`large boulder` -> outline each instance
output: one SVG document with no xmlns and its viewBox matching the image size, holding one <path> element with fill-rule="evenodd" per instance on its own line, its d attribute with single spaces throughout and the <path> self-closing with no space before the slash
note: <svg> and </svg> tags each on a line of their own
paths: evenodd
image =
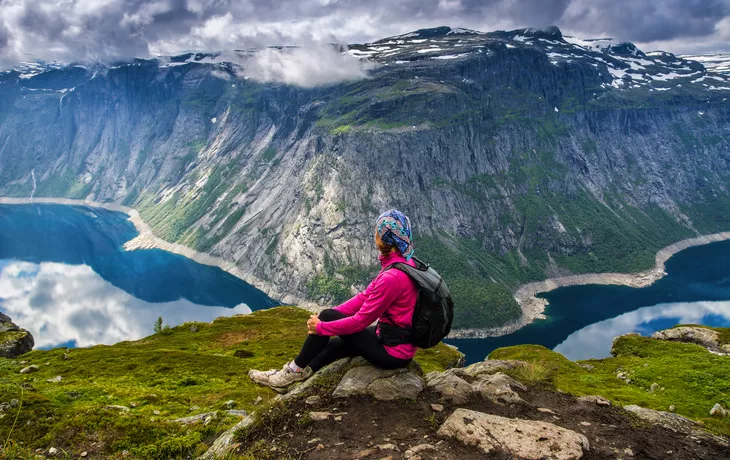
<svg viewBox="0 0 730 460">
<path fill-rule="evenodd" d="M 649 409 L 634 405 L 628 405 L 623 408 L 641 419 L 650 423 L 662 426 L 675 431 L 687 433 L 691 433 L 698 424 L 692 420 L 670 412 L 660 411 Z"/>
<path fill-rule="evenodd" d="M 344 376 L 333 393 L 333 397 L 340 398 L 361 395 L 369 395 L 380 400 L 415 399 L 424 389 L 423 379 L 410 369 L 383 370 L 370 365 L 351 368 Z"/>
<path fill-rule="evenodd" d="M 516 388 L 526 392 L 527 388 L 524 385 L 503 373 L 500 372 L 492 375 L 484 374 L 480 376 L 479 380 L 472 385 L 476 391 L 478 391 L 482 398 L 498 404 L 507 403 L 505 404 L 526 403 L 512 388 Z"/>
<path fill-rule="evenodd" d="M 34 339 L 30 332 L 15 325 L 9 317 L 0 312 L 0 357 L 7 358 L 14 358 L 31 351 L 34 345 Z"/>
<path fill-rule="evenodd" d="M 429 389 L 440 395 L 440 401 L 445 402 L 450 402 L 456 404 L 462 404 L 468 401 L 477 391 L 472 385 L 457 374 L 456 369 L 450 369 L 444 372 L 432 372 L 426 375 L 425 378 Z"/>
<path fill-rule="evenodd" d="M 589 448 L 588 439 L 583 435 L 547 422 L 512 419 L 461 408 L 453 412 L 438 430 L 438 436 L 454 438 L 465 444 L 479 448 L 487 454 L 497 451 L 501 451 L 520 459 L 533 460 L 561 460 L 580 459 Z"/>
<path fill-rule="evenodd" d="M 697 344 L 715 352 L 724 352 L 721 346 L 718 332 L 707 328 L 690 326 L 681 326 L 660 331 L 658 331 L 652 334 L 652 339 L 684 342 Z"/>
</svg>

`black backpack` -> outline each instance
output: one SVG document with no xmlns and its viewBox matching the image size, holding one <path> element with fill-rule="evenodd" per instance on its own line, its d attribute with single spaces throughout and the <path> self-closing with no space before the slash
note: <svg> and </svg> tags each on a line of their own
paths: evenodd
<svg viewBox="0 0 730 460">
<path fill-rule="evenodd" d="M 387 266 L 385 270 L 395 268 L 404 272 L 415 282 L 418 290 L 418 297 L 413 315 L 411 328 L 403 328 L 383 322 L 379 322 L 380 340 L 385 345 L 391 346 L 408 343 L 424 349 L 433 347 L 448 335 L 452 326 L 454 304 L 450 292 L 443 279 L 436 271 L 427 264 L 414 257 L 415 267 L 399 262 Z M 392 321 L 387 313 L 383 313 L 385 317 Z"/>
</svg>

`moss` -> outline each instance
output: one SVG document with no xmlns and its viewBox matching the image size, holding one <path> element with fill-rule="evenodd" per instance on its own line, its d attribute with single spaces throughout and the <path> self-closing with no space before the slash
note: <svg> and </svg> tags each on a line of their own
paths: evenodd
<svg viewBox="0 0 730 460">
<path fill-rule="evenodd" d="M 709 412 L 715 403 L 720 403 L 725 407 L 730 407 L 730 361 L 725 357 L 714 355 L 698 345 L 658 340 L 636 336 L 624 336 L 616 340 L 614 347 L 615 357 L 581 362 L 593 366 L 589 371 L 557 353 L 537 345 L 524 345 L 499 349 L 490 354 L 489 359 L 516 359 L 538 364 L 551 370 L 549 381 L 556 389 L 576 395 L 600 395 L 621 406 L 633 404 L 657 410 L 667 411 L 670 405 L 674 405 L 678 414 L 700 421 L 715 432 L 726 434 L 730 433 L 730 416 L 723 419 L 709 417 Z M 627 384 L 615 376 L 619 371 L 630 375 L 631 383 Z M 656 382 L 662 389 L 652 393 L 648 389 Z M 730 333 L 730 329 L 716 329 L 725 337 Z"/>
<path fill-rule="evenodd" d="M 16 341 L 21 339 L 29 333 L 22 331 L 7 331 L 5 332 L 0 332 L 0 344 L 5 343 Z"/>
<path fill-rule="evenodd" d="M 268 401 L 275 393 L 250 381 L 246 374 L 250 368 L 267 369 L 280 367 L 282 362 L 296 355 L 306 336 L 304 325 L 310 312 L 293 307 L 279 307 L 243 316 L 221 318 L 211 323 L 195 323 L 198 332 L 190 332 L 190 323 L 171 328 L 171 334 L 156 334 L 137 341 L 75 349 L 37 350 L 24 355 L 24 359 L 41 365 L 40 371 L 29 376 L 18 374 L 19 366 L 8 359 L 0 359 L 0 401 L 23 399 L 17 426 L 24 428 L 12 432 L 11 439 L 29 449 L 52 445 L 70 452 L 92 449 L 86 444 L 90 438 L 104 447 L 100 455 L 105 458 L 127 449 L 136 458 L 153 459 L 199 455 L 223 431 L 236 423 L 236 418 L 220 417 L 207 426 L 196 424 L 185 426 L 167 422 L 184 416 L 221 409 L 223 401 L 234 400 L 240 409 L 255 410 L 254 401 L 259 395 Z M 425 371 L 444 369 L 456 359 L 456 353 L 444 344 L 420 353 L 417 357 Z M 0 418 L 0 440 L 8 437 L 14 417 Z M 238 349 L 250 352 L 251 356 L 238 358 L 234 354 Z M 130 412 L 121 412 L 110 405 L 130 406 Z M 62 382 L 50 383 L 45 380 L 61 375 Z M 28 389 L 21 390 L 22 383 L 31 384 Z M 63 359 L 64 353 L 69 353 L 70 359 Z M 191 412 L 192 405 L 200 408 Z"/>
</svg>

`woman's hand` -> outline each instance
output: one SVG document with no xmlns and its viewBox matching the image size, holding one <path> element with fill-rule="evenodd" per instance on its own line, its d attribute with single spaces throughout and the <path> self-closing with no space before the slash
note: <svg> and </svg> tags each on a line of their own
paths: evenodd
<svg viewBox="0 0 730 460">
<path fill-rule="evenodd" d="M 312 314 L 310 318 L 307 323 L 308 333 L 311 335 L 317 335 L 317 333 L 316 326 L 321 322 L 316 314 Z"/>
</svg>

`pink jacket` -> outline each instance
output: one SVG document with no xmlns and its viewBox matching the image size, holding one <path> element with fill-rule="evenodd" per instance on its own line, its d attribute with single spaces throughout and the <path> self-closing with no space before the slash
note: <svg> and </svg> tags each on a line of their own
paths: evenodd
<svg viewBox="0 0 730 460">
<path fill-rule="evenodd" d="M 381 322 L 392 323 L 400 327 L 410 327 L 418 295 L 417 287 L 413 281 L 406 273 L 394 268 L 384 271 L 382 269 L 396 262 L 401 262 L 414 266 L 413 260 L 406 261 L 400 253 L 395 251 L 386 256 L 380 256 L 381 265 L 381 271 L 365 290 L 334 309 L 348 316 L 337 321 L 317 323 L 317 334 L 327 336 L 345 335 L 362 331 L 377 319 Z M 402 359 L 410 359 L 416 354 L 417 346 L 410 344 L 402 344 L 394 346 L 384 346 L 386 350 L 391 356 Z M 387 312 L 388 317 L 383 316 Z"/>
</svg>

